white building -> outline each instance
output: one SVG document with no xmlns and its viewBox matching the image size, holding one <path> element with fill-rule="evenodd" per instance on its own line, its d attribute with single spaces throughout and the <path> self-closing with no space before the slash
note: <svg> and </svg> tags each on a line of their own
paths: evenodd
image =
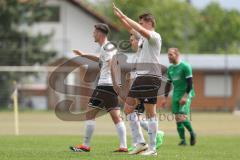
<svg viewBox="0 0 240 160">
<path fill-rule="evenodd" d="M 48 7 L 52 7 L 55 15 L 54 19 L 51 21 L 35 23 L 29 30 L 31 32 L 35 34 L 40 32 L 44 34 L 53 32 L 54 34 L 50 42 L 47 47 L 48 48 L 56 50 L 58 54 L 58 57 L 66 56 L 71 58 L 72 52 L 71 54 L 72 49 L 79 49 L 84 52 L 93 53 L 97 45 L 93 40 L 93 31 L 95 23 L 104 23 L 108 24 L 113 34 L 119 30 L 117 26 L 98 13 L 94 11 L 85 4 L 84 4 L 82 0 L 48 0 L 47 3 Z"/>
</svg>

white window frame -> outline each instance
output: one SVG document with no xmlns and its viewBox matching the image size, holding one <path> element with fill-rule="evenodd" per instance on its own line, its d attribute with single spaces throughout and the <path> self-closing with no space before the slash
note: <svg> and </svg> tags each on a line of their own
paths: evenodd
<svg viewBox="0 0 240 160">
<path fill-rule="evenodd" d="M 204 96 L 207 97 L 231 97 L 233 93 L 233 79 L 231 75 L 217 74 L 206 74 L 204 77 Z"/>
</svg>

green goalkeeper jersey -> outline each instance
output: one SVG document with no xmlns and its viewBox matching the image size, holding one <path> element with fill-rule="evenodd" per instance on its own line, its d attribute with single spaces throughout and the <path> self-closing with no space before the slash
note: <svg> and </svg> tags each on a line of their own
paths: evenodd
<svg viewBox="0 0 240 160">
<path fill-rule="evenodd" d="M 168 78 L 171 82 L 172 81 L 174 89 L 173 90 L 173 99 L 180 100 L 184 94 L 185 94 L 187 85 L 186 78 L 192 77 L 192 70 L 191 66 L 186 62 L 182 61 L 178 64 L 177 65 L 173 65 L 169 66 L 167 73 Z M 189 98 L 191 98 L 195 95 L 193 87 L 192 86 L 192 90 L 189 93 Z"/>
</svg>

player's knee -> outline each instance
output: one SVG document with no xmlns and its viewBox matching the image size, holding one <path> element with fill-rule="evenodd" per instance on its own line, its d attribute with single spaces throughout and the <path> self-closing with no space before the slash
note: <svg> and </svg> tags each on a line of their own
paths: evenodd
<svg viewBox="0 0 240 160">
<path fill-rule="evenodd" d="M 124 111 L 124 112 L 126 115 L 131 113 L 134 112 L 135 107 L 130 104 L 126 103 L 125 102 Z"/>
<path fill-rule="evenodd" d="M 117 124 L 123 120 L 119 117 L 117 115 L 116 117 L 112 117 L 112 119 L 115 125 L 116 124 Z"/>
<path fill-rule="evenodd" d="M 94 115 L 96 114 L 91 113 L 87 113 L 86 116 L 86 120 L 94 120 L 96 116 Z"/>
<path fill-rule="evenodd" d="M 133 111 L 129 108 L 131 107 L 124 107 L 124 113 L 127 115 L 131 113 Z"/>
<path fill-rule="evenodd" d="M 147 118 L 151 118 L 156 117 L 156 112 L 152 111 L 154 112 L 146 112 L 145 114 Z"/>
<path fill-rule="evenodd" d="M 114 110 L 110 111 L 110 114 L 112 119 L 115 124 L 116 124 L 122 121 L 122 117 L 119 111 L 120 110 Z"/>
</svg>

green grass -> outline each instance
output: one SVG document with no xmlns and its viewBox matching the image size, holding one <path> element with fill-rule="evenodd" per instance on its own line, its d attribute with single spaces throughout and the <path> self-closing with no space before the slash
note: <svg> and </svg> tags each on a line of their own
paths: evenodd
<svg viewBox="0 0 240 160">
<path fill-rule="evenodd" d="M 239 150 L 240 146 L 240 116 L 229 114 L 231 113 L 193 113 L 192 118 L 193 126 L 198 135 L 198 142 L 197 146 L 191 147 L 192 146 L 182 147 L 177 146 L 178 140 L 175 121 L 160 121 L 159 126 L 166 134 L 164 145 L 162 147 L 158 152 L 158 157 L 143 157 L 139 155 L 135 156 L 130 156 L 126 154 L 120 154 L 112 153 L 111 151 L 117 148 L 118 144 L 116 129 L 108 115 L 98 118 L 94 136 L 92 140 L 92 151 L 89 153 L 74 153 L 69 151 L 68 146 L 78 144 L 82 141 L 82 136 L 75 136 L 84 133 L 84 122 L 68 122 L 59 120 L 53 112 L 20 112 L 19 116 L 20 136 L 13 136 L 14 132 L 14 118 L 13 113 L 4 111 L 5 112 L 0 112 L 0 160 L 106 160 L 110 159 L 125 160 L 146 160 L 150 159 L 169 160 L 240 160 L 240 154 Z M 130 134 L 128 123 L 126 121 L 127 133 Z M 128 143 L 132 142 L 129 138 Z"/>
<path fill-rule="evenodd" d="M 68 146 L 75 144 L 81 141 L 81 137 L 77 136 L 9 136 L 0 136 L 0 159 L 3 160 L 72 160 L 109 160 L 107 159 L 136 160 L 142 159 L 146 160 L 150 159 L 171 160 L 214 160 L 212 159 L 221 160 L 239 160 L 240 158 L 239 148 L 240 144 L 240 136 L 202 136 L 198 137 L 198 144 L 193 147 L 189 146 L 185 147 L 180 147 L 176 145 L 179 139 L 175 136 L 169 136 L 165 137 L 165 141 L 162 147 L 159 149 L 157 157 L 144 157 L 139 155 L 135 156 L 131 156 L 124 153 L 112 153 L 111 151 L 117 148 L 118 140 L 116 136 L 94 136 L 92 140 L 92 151 L 89 153 L 76 153 L 69 151 Z"/>
</svg>

